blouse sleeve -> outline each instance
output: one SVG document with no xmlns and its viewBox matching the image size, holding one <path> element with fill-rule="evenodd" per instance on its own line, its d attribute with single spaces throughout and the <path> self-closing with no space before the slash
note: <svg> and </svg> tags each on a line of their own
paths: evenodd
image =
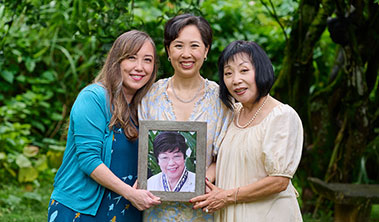
<svg viewBox="0 0 379 222">
<path fill-rule="evenodd" d="M 292 178 L 299 164 L 301 156 L 303 144 L 303 130 L 301 121 L 295 110 L 286 105 L 283 110 L 277 109 L 281 113 L 276 113 L 268 126 L 263 142 L 263 157 L 265 169 L 269 176 L 280 176 Z"/>
<path fill-rule="evenodd" d="M 148 115 L 148 108 L 147 106 L 149 94 L 146 94 L 142 99 L 139 105 L 138 106 L 138 119 L 141 120 L 147 120 L 149 119 L 147 115 Z"/>
<path fill-rule="evenodd" d="M 227 129 L 233 118 L 233 112 L 224 105 L 221 100 L 217 98 L 217 105 L 218 109 L 217 114 L 218 112 L 218 117 L 216 125 L 215 135 L 213 143 L 213 156 L 217 156 L 220 146 L 222 141 L 225 136 Z"/>
<path fill-rule="evenodd" d="M 76 148 L 76 156 L 78 160 L 80 168 L 89 176 L 95 168 L 103 162 L 101 159 L 101 154 L 103 146 L 105 134 L 109 131 L 106 118 L 107 113 L 105 109 L 106 105 L 102 102 L 106 100 L 100 97 L 106 95 L 98 95 L 91 91 L 83 90 L 78 96 L 72 109 L 70 118 L 72 118 L 73 122 L 74 139 Z"/>
</svg>

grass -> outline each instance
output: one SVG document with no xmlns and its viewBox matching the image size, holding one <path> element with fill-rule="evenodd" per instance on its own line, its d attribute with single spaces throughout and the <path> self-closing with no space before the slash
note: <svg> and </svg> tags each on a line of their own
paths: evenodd
<svg viewBox="0 0 379 222">
<path fill-rule="evenodd" d="M 0 184 L 0 221 L 5 222 L 38 222 L 47 221 L 47 214 L 48 204 L 52 190 L 53 186 L 52 178 L 49 178 L 41 184 L 36 183 L 32 184 L 23 185 L 23 186 L 12 184 Z"/>
<path fill-rule="evenodd" d="M 11 184 L 0 184 L 0 222 L 36 222 L 47 221 L 47 212 L 48 204 L 53 187 L 53 176 L 49 175 L 41 184 L 35 183 L 22 186 Z M 304 214 L 303 217 L 304 222 L 332 222 L 333 218 L 330 212 L 322 212 L 320 211 L 314 219 L 311 214 Z M 370 222 L 379 222 L 379 204 L 375 204 L 372 208 Z"/>
</svg>

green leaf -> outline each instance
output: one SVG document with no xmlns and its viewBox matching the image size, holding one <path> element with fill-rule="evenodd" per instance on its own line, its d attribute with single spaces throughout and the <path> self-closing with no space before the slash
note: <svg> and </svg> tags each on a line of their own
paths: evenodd
<svg viewBox="0 0 379 222">
<path fill-rule="evenodd" d="M 28 192 L 24 193 L 23 197 L 27 199 L 35 200 L 39 202 L 42 202 L 42 196 L 40 194 L 33 192 Z"/>
<path fill-rule="evenodd" d="M 185 161 L 185 165 L 188 170 L 194 173 L 196 173 L 196 167 L 195 163 L 196 165 L 195 159 L 191 157 L 192 158 L 187 158 Z"/>
<path fill-rule="evenodd" d="M 62 153 L 65 149 L 65 146 L 61 145 L 63 146 L 55 145 L 49 145 L 49 149 L 56 151 L 61 151 Z"/>
<path fill-rule="evenodd" d="M 31 145 L 24 147 L 23 154 L 27 157 L 33 157 L 37 155 L 39 151 L 39 147 Z"/>
<path fill-rule="evenodd" d="M 47 157 L 46 155 L 42 155 L 41 157 L 36 160 L 38 161 L 35 161 L 35 166 L 38 171 L 41 172 L 47 169 L 48 168 L 48 164 Z"/>
<path fill-rule="evenodd" d="M 24 168 L 20 168 L 18 176 L 18 181 L 21 182 L 31 182 L 37 179 L 39 173 L 38 172 L 35 168 L 31 167 L 22 167 Z"/>
<path fill-rule="evenodd" d="M 5 70 L 1 72 L 1 75 L 7 82 L 12 83 L 13 83 L 14 78 L 14 74 L 11 72 L 7 70 Z"/>
<path fill-rule="evenodd" d="M 0 152 L 0 160 L 2 160 L 6 159 L 7 156 L 6 153 L 2 152 Z"/>
<path fill-rule="evenodd" d="M 31 122 L 32 126 L 38 129 L 43 132 L 46 130 L 45 126 L 40 122 L 36 120 L 32 120 Z"/>
<path fill-rule="evenodd" d="M 57 48 L 65 55 L 69 62 L 72 72 L 76 81 L 77 78 L 77 73 L 75 63 L 73 58 L 67 49 L 59 45 L 56 45 Z"/>
<path fill-rule="evenodd" d="M 46 71 L 42 73 L 42 77 L 50 82 L 53 82 L 55 79 L 56 78 L 53 72 L 49 70 L 50 71 Z"/>
<path fill-rule="evenodd" d="M 21 83 L 25 83 L 26 79 L 27 78 L 23 75 L 18 75 L 16 78 L 17 81 Z"/>
<path fill-rule="evenodd" d="M 44 48 L 33 55 L 33 58 L 38 58 L 42 56 L 49 48 L 50 47 L 44 47 Z"/>
<path fill-rule="evenodd" d="M 35 68 L 36 64 L 34 60 L 29 57 L 27 57 L 25 63 L 25 65 L 27 69 L 29 72 L 33 72 Z"/>
<path fill-rule="evenodd" d="M 148 154 L 148 169 L 150 169 L 153 176 L 154 175 L 155 175 L 161 172 L 160 166 L 158 164 L 156 159 L 154 155 L 150 154 Z"/>
<path fill-rule="evenodd" d="M 22 154 L 19 154 L 16 159 L 16 164 L 21 168 L 27 168 L 32 166 L 32 165 L 29 159 Z"/>
<path fill-rule="evenodd" d="M 60 167 L 62 160 L 63 156 L 63 152 L 48 151 L 46 155 L 47 155 L 48 166 L 49 164 L 50 168 L 53 168 L 58 169 Z"/>
<path fill-rule="evenodd" d="M 58 113 L 52 113 L 51 118 L 53 120 L 58 121 L 62 120 L 62 115 Z"/>
<path fill-rule="evenodd" d="M 22 200 L 21 198 L 11 194 L 7 199 L 7 203 L 11 205 L 18 205 Z"/>
<path fill-rule="evenodd" d="M 3 5 L 0 5 L 0 16 L 1 18 L 4 14 L 5 9 L 5 5 L 1 4 Z"/>
</svg>

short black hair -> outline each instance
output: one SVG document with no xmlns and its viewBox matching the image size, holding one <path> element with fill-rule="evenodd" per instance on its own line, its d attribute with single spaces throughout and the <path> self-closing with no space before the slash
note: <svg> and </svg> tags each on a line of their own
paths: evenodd
<svg viewBox="0 0 379 222">
<path fill-rule="evenodd" d="M 164 44 L 167 56 L 168 54 L 167 49 L 170 46 L 171 42 L 175 40 L 178 36 L 180 31 L 185 27 L 189 25 L 194 25 L 199 29 L 202 39 L 203 42 L 206 48 L 208 48 L 208 53 L 210 52 L 211 48 L 213 35 L 211 27 L 206 19 L 205 19 L 201 16 L 196 16 L 192 14 L 187 13 L 185 14 L 178 15 L 168 20 L 165 25 L 164 32 Z"/>
<path fill-rule="evenodd" d="M 254 102 L 258 102 L 260 99 L 268 94 L 274 83 L 274 72 L 272 64 L 269 58 L 265 52 L 256 42 L 250 41 L 237 40 L 230 43 L 222 52 L 218 59 L 219 86 L 219 96 L 222 101 L 229 109 L 233 109 L 233 104 L 232 97 L 227 88 L 224 81 L 224 67 L 229 61 L 233 61 L 237 54 L 245 54 L 249 57 L 250 61 L 253 66 L 255 70 L 255 80 L 258 91 L 258 95 Z"/>
<path fill-rule="evenodd" d="M 185 141 L 185 140 L 184 136 L 177 132 L 173 131 L 161 131 L 155 138 L 153 142 L 153 149 L 154 155 L 159 162 L 158 157 L 160 153 L 167 152 L 172 152 L 177 150 L 178 149 L 182 154 L 183 152 L 184 159 L 186 155 L 186 151 L 188 147 Z"/>
</svg>

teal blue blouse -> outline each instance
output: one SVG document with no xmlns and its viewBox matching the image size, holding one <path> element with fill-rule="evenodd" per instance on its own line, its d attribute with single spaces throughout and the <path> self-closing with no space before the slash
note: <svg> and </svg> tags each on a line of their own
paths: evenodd
<svg viewBox="0 0 379 222">
<path fill-rule="evenodd" d="M 111 115 L 108 103 L 108 98 L 106 90 L 101 86 L 97 84 L 91 84 L 83 89 L 79 94 L 71 110 L 69 127 L 66 148 L 62 163 L 55 177 L 54 188 L 51 198 L 76 211 L 86 214 L 95 215 L 101 202 L 104 192 L 104 188 L 96 182 L 89 176 L 97 166 L 103 163 L 108 167 L 110 167 L 113 132 L 108 127 L 110 121 Z"/>
</svg>

